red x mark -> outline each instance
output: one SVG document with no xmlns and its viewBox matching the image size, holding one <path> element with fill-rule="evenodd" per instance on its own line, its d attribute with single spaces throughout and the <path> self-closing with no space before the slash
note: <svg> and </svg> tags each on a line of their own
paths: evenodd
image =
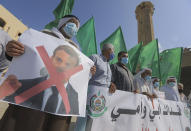
<svg viewBox="0 0 191 131">
<path fill-rule="evenodd" d="M 67 115 L 70 111 L 70 104 L 68 99 L 68 95 L 64 86 L 63 79 L 69 79 L 71 76 L 80 71 L 83 70 L 83 66 L 81 65 L 78 66 L 69 70 L 65 71 L 61 73 L 56 71 L 56 70 L 44 47 L 42 46 L 41 46 L 36 47 L 36 48 L 40 55 L 48 71 L 50 76 L 49 79 L 44 81 L 40 83 L 28 90 L 15 97 L 15 100 L 16 104 L 19 104 L 38 94 L 48 88 L 51 88 L 52 85 L 56 85 L 56 87 L 58 91 L 62 97 L 66 111 L 66 113 Z"/>
</svg>

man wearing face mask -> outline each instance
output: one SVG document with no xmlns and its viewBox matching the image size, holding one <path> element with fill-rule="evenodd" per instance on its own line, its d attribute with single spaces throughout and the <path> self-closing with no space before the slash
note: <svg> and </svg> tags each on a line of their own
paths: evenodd
<svg viewBox="0 0 191 131">
<path fill-rule="evenodd" d="M 114 47 L 112 44 L 106 43 L 108 44 L 104 44 L 102 48 L 102 52 L 100 55 L 96 54 L 95 54 L 91 56 L 90 55 L 90 59 L 94 62 L 94 64 L 96 67 L 96 73 L 93 75 L 88 84 L 88 89 L 98 87 L 105 88 L 109 88 L 109 93 L 114 93 L 116 89 L 116 88 L 115 84 L 111 82 L 111 79 L 112 75 L 109 63 L 110 59 L 111 60 L 115 57 L 114 52 Z M 88 116 L 84 117 L 86 118 L 80 117 L 78 117 L 77 123 L 75 129 L 75 131 L 87 131 L 91 130 L 92 123 L 93 119 Z"/>
<path fill-rule="evenodd" d="M 160 86 L 160 79 L 156 77 L 152 77 L 152 84 L 153 86 L 151 90 L 152 90 L 153 97 L 156 98 L 163 98 L 164 100 L 165 96 L 164 93 L 159 90 Z"/>
<path fill-rule="evenodd" d="M 74 36 L 75 36 L 79 28 L 80 24 L 79 20 L 76 16 L 72 15 L 66 15 L 60 20 L 58 25 L 56 29 L 54 26 L 51 30 L 45 29 L 42 32 L 50 35 L 67 41 L 76 47 L 78 46 L 73 42 L 72 44 L 70 39 Z M 24 48 L 23 44 L 17 41 L 9 41 L 7 45 L 6 46 L 6 53 L 7 59 L 11 60 L 13 56 L 19 56 L 23 54 L 24 52 Z"/>
<path fill-rule="evenodd" d="M 71 117 L 60 117 L 53 115 L 34 110 L 18 106 L 10 105 L 8 109 L 4 115 L 3 118 L 0 123 L 0 130 L 3 131 L 9 131 L 8 127 L 9 129 L 11 126 L 11 131 L 60 131 L 67 130 L 71 119 Z M 50 30 L 45 29 L 42 32 L 50 35 L 67 41 L 71 44 L 77 48 L 79 47 L 74 43 L 74 42 L 70 40 L 73 36 L 75 36 L 80 26 L 80 22 L 78 18 L 76 16 L 72 15 L 67 15 L 60 19 L 58 26 L 56 27 L 58 28 L 53 28 Z M 19 56 L 23 54 L 25 50 L 23 44 L 17 41 L 9 41 L 7 45 L 6 46 L 6 50 L 5 54 L 7 58 L 7 59 L 11 61 L 13 56 Z M 93 66 L 90 71 L 91 71 L 92 75 L 96 73 L 96 68 L 97 67 Z M 15 125 L 10 125 L 13 123 Z"/>
<path fill-rule="evenodd" d="M 153 86 L 152 90 L 153 96 L 154 98 L 158 98 L 159 96 L 159 91 L 160 93 L 159 89 L 160 85 L 160 80 L 156 77 L 152 77 L 152 82 Z"/>
<path fill-rule="evenodd" d="M 134 91 L 133 79 L 134 79 L 133 75 L 132 74 L 126 66 L 127 63 L 128 65 L 128 53 L 126 51 L 122 51 L 118 53 L 118 62 L 116 64 L 112 64 L 111 66 L 112 76 L 112 82 L 117 86 L 115 87 L 119 90 L 132 92 L 133 91 Z"/>
<path fill-rule="evenodd" d="M 143 69 L 138 73 L 135 75 L 134 82 L 135 91 L 133 92 L 138 93 L 140 93 L 146 95 L 150 98 L 153 98 L 153 95 L 150 93 L 152 93 L 150 89 L 151 89 L 152 84 L 151 80 L 152 70 L 148 68 L 145 68 Z"/>
<path fill-rule="evenodd" d="M 183 91 L 184 87 L 182 83 L 178 83 L 178 89 L 180 96 L 181 103 L 182 102 L 187 103 L 188 102 L 187 98 L 184 94 Z"/>
<path fill-rule="evenodd" d="M 161 92 L 162 90 L 165 94 L 165 99 L 175 101 L 180 101 L 180 97 L 177 86 L 177 82 L 176 78 L 172 76 L 173 77 L 168 77 L 167 82 L 166 80 L 166 85 L 165 85 L 161 88 Z"/>
<path fill-rule="evenodd" d="M 93 75 L 89 82 L 89 88 L 90 86 L 97 87 L 102 87 L 109 88 L 109 92 L 112 93 L 114 93 L 116 89 L 116 88 L 115 84 L 111 82 L 111 77 L 112 75 L 109 63 L 110 59 L 111 60 L 115 57 L 114 52 L 114 48 L 112 44 L 104 44 L 102 48 L 102 52 L 101 55 L 93 54 L 95 55 L 90 56 L 90 58 L 94 63 L 94 64 L 96 67 L 96 72 L 94 76 Z"/>
</svg>

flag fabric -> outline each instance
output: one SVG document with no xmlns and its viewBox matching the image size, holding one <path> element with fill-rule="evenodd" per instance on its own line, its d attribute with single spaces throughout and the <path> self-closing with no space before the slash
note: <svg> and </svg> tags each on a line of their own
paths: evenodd
<svg viewBox="0 0 191 131">
<path fill-rule="evenodd" d="M 74 3 L 74 0 L 61 0 L 61 1 L 54 11 L 53 10 L 54 17 L 55 15 L 55 20 L 51 22 L 44 27 L 47 29 L 51 29 L 52 27 L 56 27 L 58 24 L 59 18 L 60 20 L 63 16 L 71 14 Z"/>
<path fill-rule="evenodd" d="M 139 61 L 137 61 L 139 58 L 140 53 L 142 46 L 142 42 L 138 44 L 132 48 L 128 51 L 128 62 L 127 66 L 130 71 L 134 74 L 135 74 L 136 70 L 137 62 Z"/>
<path fill-rule="evenodd" d="M 140 52 L 139 61 L 138 59 L 137 69 L 139 70 L 143 68 L 148 68 L 152 69 L 152 76 L 156 76 L 156 77 L 160 78 L 160 72 L 159 57 L 158 41 L 157 39 L 156 39 L 144 46 L 142 48 Z"/>
<path fill-rule="evenodd" d="M 176 78 L 179 83 L 180 79 L 181 69 L 181 64 L 183 48 L 172 48 L 174 49 L 170 49 L 164 50 L 164 51 L 160 53 L 160 67 L 161 75 L 161 79 L 163 86 L 166 82 L 166 80 L 169 76 L 173 76 L 176 77 Z"/>
<path fill-rule="evenodd" d="M 65 15 L 71 14 L 74 3 L 74 0 L 61 0 L 60 4 L 59 4 L 55 10 L 53 12 L 55 16 L 56 19 L 60 19 Z"/>
<path fill-rule="evenodd" d="M 114 50 L 115 56 L 115 58 L 109 63 L 112 64 L 113 64 L 117 62 L 118 60 L 117 61 L 117 56 L 120 51 L 127 51 L 126 46 L 123 35 L 121 27 L 118 27 L 107 39 L 102 42 L 101 41 L 100 47 L 102 48 L 104 44 L 110 43 L 113 44 L 115 51 Z"/>
<path fill-rule="evenodd" d="M 76 36 L 78 43 L 79 43 L 83 53 L 87 56 L 91 56 L 93 54 L 97 54 L 97 50 L 96 37 L 94 23 L 94 19 L 93 17 L 89 19 L 85 24 L 81 26 Z"/>
<path fill-rule="evenodd" d="M 51 22 L 45 26 L 45 29 L 52 29 L 52 27 L 57 27 L 58 23 L 59 23 L 59 19 L 58 19 L 56 20 L 55 20 Z"/>
</svg>

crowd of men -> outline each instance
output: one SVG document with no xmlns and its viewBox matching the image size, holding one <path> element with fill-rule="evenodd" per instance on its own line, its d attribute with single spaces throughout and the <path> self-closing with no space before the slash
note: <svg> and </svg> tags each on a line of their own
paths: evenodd
<svg viewBox="0 0 191 131">
<path fill-rule="evenodd" d="M 152 77 L 152 70 L 148 68 L 144 68 L 139 71 L 136 75 L 133 75 L 126 65 L 128 64 L 128 53 L 124 51 L 119 52 L 117 56 L 115 56 L 114 51 L 114 47 L 111 43 L 107 43 L 103 45 L 101 50 L 101 54 L 95 54 L 89 57 L 94 63 L 94 66 L 90 68 L 91 76 L 88 88 L 99 87 L 105 88 L 109 88 L 109 93 L 115 93 L 116 90 L 128 91 L 129 92 L 139 93 L 147 96 L 151 99 L 158 98 L 163 98 L 168 100 L 177 101 L 181 101 L 187 103 L 191 100 L 191 96 L 190 94 L 187 99 L 183 92 L 184 87 L 182 83 L 177 83 L 177 79 L 173 76 L 168 77 L 164 86 L 160 88 L 160 79 L 156 77 Z M 30 109 L 10 104 L 8 108 L 0 122 L 0 131 L 60 131 L 67 130 L 71 117 L 62 117 L 35 110 Z M 25 53 L 25 49 L 22 43 L 11 39 L 7 33 L 0 29 L 0 66 L 1 78 L 5 74 L 8 67 L 11 62 L 12 58 L 16 56 L 20 56 Z M 80 21 L 76 16 L 72 15 L 65 15 L 59 22 L 57 28 L 53 28 L 50 30 L 45 29 L 42 32 L 57 38 L 62 39 L 67 41 L 74 46 L 79 49 L 79 47 L 70 39 L 75 36 L 80 26 Z M 118 62 L 114 64 L 110 65 L 109 62 L 116 57 L 118 57 Z"/>
</svg>

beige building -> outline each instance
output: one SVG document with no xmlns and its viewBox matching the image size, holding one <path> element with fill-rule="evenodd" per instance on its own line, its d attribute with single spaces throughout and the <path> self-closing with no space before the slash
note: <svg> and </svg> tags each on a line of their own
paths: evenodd
<svg viewBox="0 0 191 131">
<path fill-rule="evenodd" d="M 140 3 L 136 8 L 135 12 L 137 21 L 138 29 L 138 43 L 143 42 L 143 45 L 145 45 L 149 43 L 150 42 L 155 39 L 154 34 L 153 22 L 152 18 L 154 11 L 154 6 L 150 1 L 146 1 L 141 3 Z"/>
<path fill-rule="evenodd" d="M 1 5 L 0 6 L 0 28 L 7 32 L 8 32 L 8 33 L 11 37 L 12 38 L 15 40 L 17 40 L 20 35 L 27 29 L 29 28 L 25 25 L 11 13 L 5 8 Z"/>
</svg>

